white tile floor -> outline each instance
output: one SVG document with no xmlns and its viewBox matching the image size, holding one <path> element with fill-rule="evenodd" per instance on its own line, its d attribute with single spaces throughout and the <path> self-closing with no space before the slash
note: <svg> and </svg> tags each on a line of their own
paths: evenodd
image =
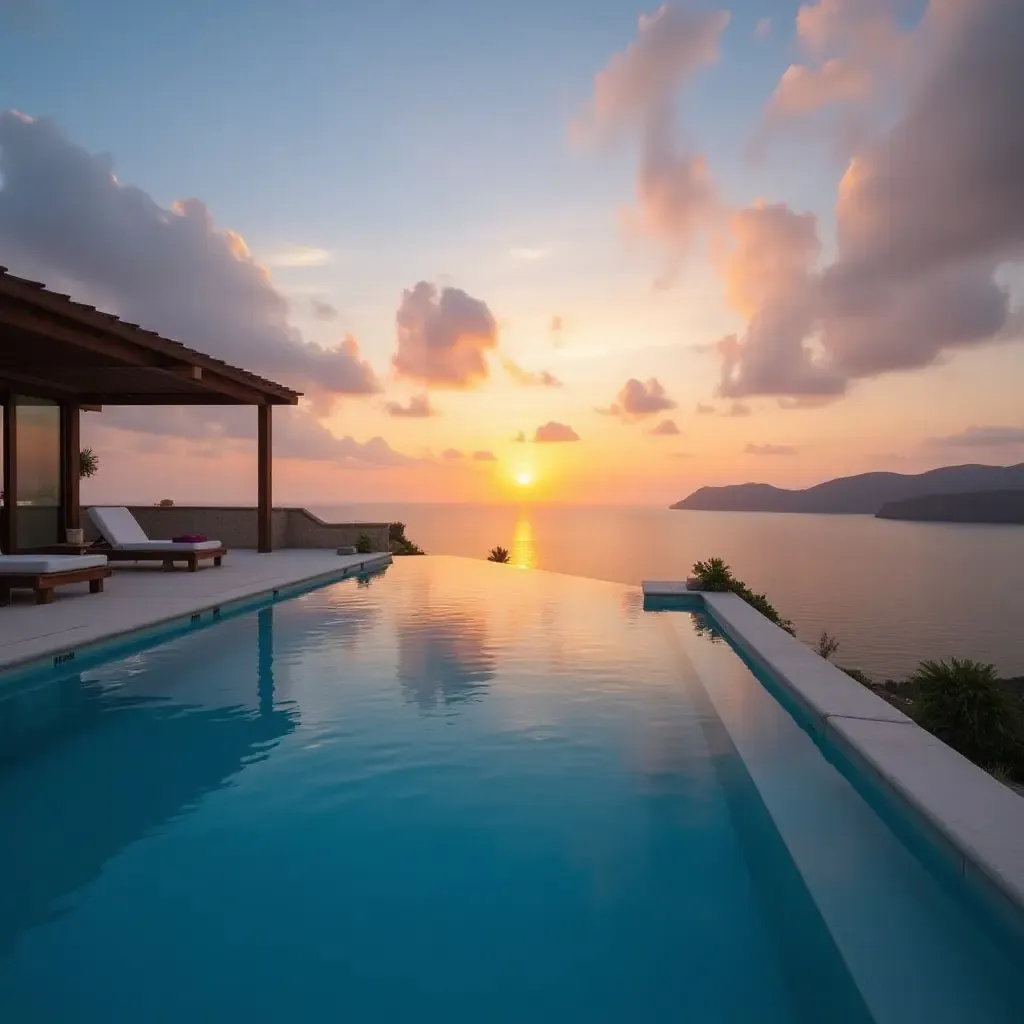
<svg viewBox="0 0 1024 1024">
<path fill-rule="evenodd" d="M 35 606 L 32 591 L 13 591 L 11 606 L 0 607 L 0 669 L 141 628 L 279 587 L 309 580 L 364 563 L 385 564 L 391 560 L 389 554 L 340 556 L 332 550 L 287 549 L 266 554 L 243 550 L 231 551 L 221 567 L 204 567 L 194 574 L 181 569 L 168 573 L 152 563 L 111 566 L 115 570 L 101 594 L 89 594 L 86 582 L 55 589 L 53 604 Z"/>
</svg>

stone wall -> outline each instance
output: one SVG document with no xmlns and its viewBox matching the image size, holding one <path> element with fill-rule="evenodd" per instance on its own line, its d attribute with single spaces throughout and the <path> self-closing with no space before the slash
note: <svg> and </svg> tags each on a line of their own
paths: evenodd
<svg viewBox="0 0 1024 1024">
<path fill-rule="evenodd" d="M 257 511 L 255 507 L 160 506 L 128 506 L 142 528 L 151 539 L 167 539 L 177 535 L 200 534 L 219 540 L 228 548 L 255 549 L 257 545 Z M 326 523 L 303 508 L 287 507 L 272 510 L 272 544 L 274 548 L 336 548 L 340 546 L 355 546 L 361 533 L 369 537 L 373 552 L 389 551 L 389 528 L 387 523 Z M 83 507 L 81 521 L 88 540 L 97 539 L 98 533 Z"/>
</svg>

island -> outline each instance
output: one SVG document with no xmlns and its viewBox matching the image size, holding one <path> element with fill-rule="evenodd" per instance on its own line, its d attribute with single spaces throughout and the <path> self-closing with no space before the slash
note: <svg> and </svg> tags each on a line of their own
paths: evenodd
<svg viewBox="0 0 1024 1024">
<path fill-rule="evenodd" d="M 919 474 L 879 472 L 838 478 L 804 489 L 784 489 L 765 483 L 753 483 L 716 487 L 703 487 L 669 507 L 684 510 L 876 515 L 885 506 L 914 499 L 939 496 L 981 494 L 1024 490 L 1024 463 L 1009 466 L 967 465 L 943 467 Z"/>
<path fill-rule="evenodd" d="M 1024 489 L 929 495 L 885 504 L 876 514 L 877 518 L 927 522 L 973 523 L 984 524 L 1024 524 Z"/>
</svg>

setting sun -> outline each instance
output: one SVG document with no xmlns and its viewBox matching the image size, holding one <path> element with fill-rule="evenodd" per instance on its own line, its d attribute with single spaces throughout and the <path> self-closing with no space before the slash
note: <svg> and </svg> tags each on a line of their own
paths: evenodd
<svg viewBox="0 0 1024 1024">
<path fill-rule="evenodd" d="M 525 469 L 517 472 L 514 478 L 516 484 L 520 487 L 528 487 L 532 485 L 534 481 L 534 476 L 532 470 Z"/>
</svg>

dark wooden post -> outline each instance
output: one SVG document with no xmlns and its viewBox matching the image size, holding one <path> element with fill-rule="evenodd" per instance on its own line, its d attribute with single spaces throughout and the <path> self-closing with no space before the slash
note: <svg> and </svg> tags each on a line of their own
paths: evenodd
<svg viewBox="0 0 1024 1024">
<path fill-rule="evenodd" d="M 78 405 L 73 403 L 62 403 L 60 407 L 61 427 L 61 519 L 62 540 L 64 530 L 78 528 L 80 524 L 80 477 L 79 472 L 80 454 L 80 414 Z"/>
<path fill-rule="evenodd" d="M 3 396 L 3 478 L 4 504 L 0 540 L 0 545 L 5 553 L 14 553 L 17 549 L 16 538 L 17 459 L 16 449 L 17 445 L 16 427 L 17 421 L 14 405 L 14 394 L 9 392 Z"/>
<path fill-rule="evenodd" d="M 258 552 L 271 552 L 272 546 L 272 406 L 268 404 L 258 405 Z"/>
</svg>

